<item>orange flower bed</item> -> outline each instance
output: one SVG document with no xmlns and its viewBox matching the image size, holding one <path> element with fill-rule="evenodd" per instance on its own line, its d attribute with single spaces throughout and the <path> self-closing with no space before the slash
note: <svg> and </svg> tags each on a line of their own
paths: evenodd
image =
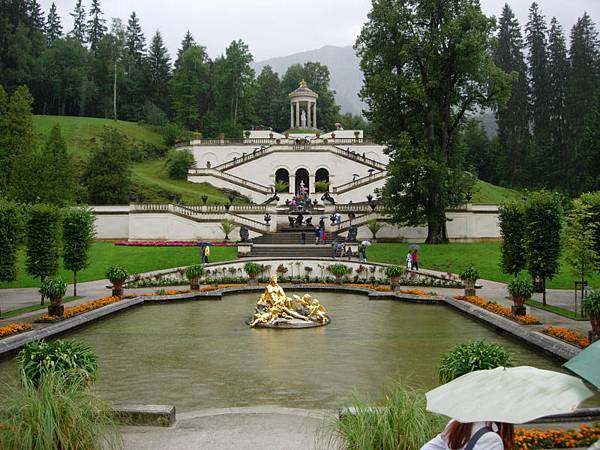
<svg viewBox="0 0 600 450">
<path fill-rule="evenodd" d="M 434 296 L 437 294 L 433 293 L 428 293 L 420 289 L 408 289 L 406 290 L 400 290 L 399 292 L 403 294 L 415 295 L 420 296 Z"/>
<path fill-rule="evenodd" d="M 112 296 L 98 299 L 90 302 L 84 303 L 64 309 L 64 314 L 62 317 L 54 316 L 47 314 L 43 314 L 35 321 L 44 322 L 55 322 L 70 318 L 76 315 L 91 311 L 102 307 L 122 300 L 124 298 L 117 296 Z"/>
<path fill-rule="evenodd" d="M 524 325 L 532 325 L 541 324 L 538 318 L 531 315 L 513 316 L 511 308 L 500 305 L 477 296 L 456 296 L 455 299 L 459 300 L 463 300 L 494 313 L 518 322 Z"/>
<path fill-rule="evenodd" d="M 600 427 L 594 426 L 582 425 L 579 430 L 547 430 L 543 431 L 527 429 L 515 429 L 514 444 L 514 450 L 523 450 L 565 448 L 588 447 L 600 439 Z"/>
<path fill-rule="evenodd" d="M 561 327 L 547 326 L 541 331 L 544 333 L 562 340 L 573 345 L 577 346 L 581 348 L 587 348 L 590 344 L 588 337 L 574 330 Z"/>
<path fill-rule="evenodd" d="M 6 337 L 26 331 L 33 329 L 30 324 L 20 323 L 14 323 L 1 327 L 0 328 L 0 338 Z"/>
</svg>

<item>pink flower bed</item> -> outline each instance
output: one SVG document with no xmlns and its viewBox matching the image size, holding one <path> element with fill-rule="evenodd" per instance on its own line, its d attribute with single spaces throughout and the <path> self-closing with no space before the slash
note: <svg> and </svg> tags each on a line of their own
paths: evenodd
<svg viewBox="0 0 600 450">
<path fill-rule="evenodd" d="M 151 247 L 191 247 L 198 246 L 198 241 L 117 241 L 114 245 L 121 246 Z M 233 242 L 223 241 L 212 241 L 214 242 L 209 242 L 210 246 L 236 246 L 237 244 Z"/>
</svg>

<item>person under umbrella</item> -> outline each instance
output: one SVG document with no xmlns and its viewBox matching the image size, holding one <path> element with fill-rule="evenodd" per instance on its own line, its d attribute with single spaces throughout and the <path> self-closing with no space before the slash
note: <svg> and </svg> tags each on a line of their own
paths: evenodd
<svg viewBox="0 0 600 450">
<path fill-rule="evenodd" d="M 559 373 L 525 366 L 508 368 L 500 367 L 489 370 L 481 370 L 469 373 L 426 393 L 428 411 L 448 416 L 453 418 L 443 432 L 423 446 L 420 450 L 512 450 L 513 424 L 520 424 L 546 416 L 573 412 L 581 402 L 593 395 L 580 379 Z"/>
</svg>

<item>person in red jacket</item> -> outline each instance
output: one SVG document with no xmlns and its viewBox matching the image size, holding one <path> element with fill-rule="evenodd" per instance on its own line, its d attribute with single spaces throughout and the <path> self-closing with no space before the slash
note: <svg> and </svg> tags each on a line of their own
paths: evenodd
<svg viewBox="0 0 600 450">
<path fill-rule="evenodd" d="M 412 258 L 412 269 L 416 271 L 420 270 L 419 269 L 419 257 L 418 252 L 415 248 L 412 253 L 411 260 Z"/>
</svg>

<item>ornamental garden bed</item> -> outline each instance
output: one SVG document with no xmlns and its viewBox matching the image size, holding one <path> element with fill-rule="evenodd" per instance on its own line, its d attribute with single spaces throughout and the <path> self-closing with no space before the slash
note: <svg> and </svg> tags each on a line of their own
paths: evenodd
<svg viewBox="0 0 600 450">
<path fill-rule="evenodd" d="M 11 336 L 19 333 L 31 330 L 32 326 L 30 324 L 22 323 L 13 323 L 8 325 L 0 327 L 0 338 Z"/>
<path fill-rule="evenodd" d="M 538 318 L 532 315 L 513 316 L 511 308 L 503 306 L 499 304 L 477 296 L 454 296 L 455 299 L 468 302 L 493 313 L 497 314 L 523 325 L 537 325 L 541 323 Z"/>
<path fill-rule="evenodd" d="M 560 340 L 567 343 L 583 349 L 590 345 L 589 338 L 578 331 L 562 327 L 550 326 L 546 326 L 541 332 L 547 335 L 551 336 Z"/>
<path fill-rule="evenodd" d="M 148 247 L 193 247 L 198 246 L 198 241 L 115 241 L 115 246 Z M 237 243 L 229 241 L 214 241 L 209 243 L 210 246 L 225 247 L 232 247 L 237 246 Z"/>
<path fill-rule="evenodd" d="M 600 437 L 600 428 L 597 423 L 595 426 L 583 425 L 578 429 L 568 430 L 546 430 L 542 431 L 533 429 L 523 429 L 519 428 L 515 429 L 514 442 L 514 450 L 552 449 L 565 448 L 586 448 L 594 444 Z"/>
</svg>

